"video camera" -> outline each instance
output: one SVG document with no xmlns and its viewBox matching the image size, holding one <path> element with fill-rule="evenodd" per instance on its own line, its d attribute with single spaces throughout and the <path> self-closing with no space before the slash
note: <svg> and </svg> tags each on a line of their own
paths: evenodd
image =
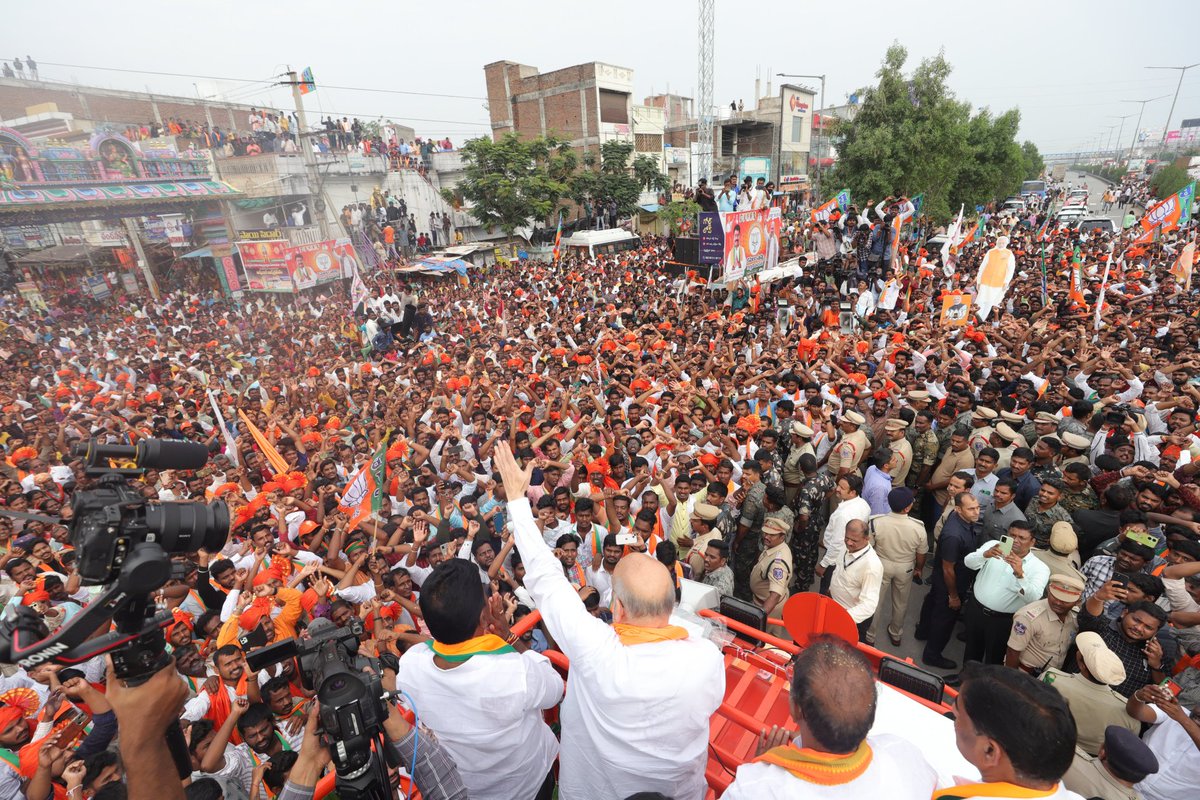
<svg viewBox="0 0 1200 800">
<path fill-rule="evenodd" d="M 364 632 L 360 621 L 354 618 L 349 626 L 338 627 L 329 619 L 317 618 L 307 627 L 305 639 L 290 638 L 247 653 L 247 665 L 254 672 L 290 659 L 297 659 L 304 685 L 315 692 L 319 704 L 321 725 L 332 756 L 339 797 L 346 799 L 389 797 L 389 781 L 384 759 L 379 757 L 382 752 L 389 766 L 398 766 L 385 742 L 383 724 L 389 714 L 387 694 L 382 685 L 382 666 L 396 671 L 398 664 L 394 655 L 386 654 L 378 660 L 358 655 L 359 636 Z"/>
<path fill-rule="evenodd" d="M 224 546 L 229 530 L 229 513 L 224 503 L 150 502 L 130 486 L 127 477 L 142 475 L 146 469 L 198 469 L 206 463 L 209 451 L 203 444 L 145 439 L 133 446 L 102 444 L 94 441 L 76 446 L 74 453 L 85 458 L 86 474 L 98 478 L 96 488 L 76 491 L 69 518 L 59 519 L 18 512 L 0 512 L 9 516 L 70 525 L 71 541 L 77 555 L 77 567 L 84 585 L 106 585 L 104 590 L 51 636 L 43 619 L 34 609 L 20 606 L 0 620 L 0 660 L 29 668 L 49 661 L 72 666 L 110 652 L 115 676 L 132 687 L 142 683 L 171 663 L 162 628 L 173 620 L 171 611 L 157 612 L 151 594 L 166 583 L 171 574 L 170 553 L 187 553 L 202 548 L 214 553 Z M 186 745 L 177 722 L 166 734 L 177 772 L 184 778 L 192 771 Z M 109 459 L 133 461 L 133 468 L 110 467 Z M 95 631 L 108 629 L 110 621 L 115 629 L 93 638 Z"/>
<path fill-rule="evenodd" d="M 75 454 L 84 457 L 87 475 L 99 478 L 95 488 L 76 491 L 68 518 L 60 519 L 22 514 L 18 516 L 69 525 L 80 577 L 86 585 L 107 585 L 105 590 L 50 637 L 40 614 L 22 606 L 0 622 L 0 662 L 14 662 L 26 668 L 49 661 L 73 666 L 111 650 L 117 676 L 132 686 L 142 682 L 169 663 L 162 628 L 173 619 L 169 611 L 157 613 L 149 595 L 166 583 L 172 570 L 168 554 L 191 552 L 201 548 L 216 552 L 224 546 L 229 530 L 229 512 L 224 503 L 150 502 L 128 484 L 128 477 L 143 474 L 146 469 L 198 469 L 206 463 L 209 451 L 203 444 L 146 439 L 133 446 L 102 444 L 94 441 L 76 446 Z M 110 621 L 116 622 L 116 630 L 95 638 L 88 637 Z M 108 459 L 132 461 L 134 467 L 118 468 L 108 466 Z"/>
</svg>

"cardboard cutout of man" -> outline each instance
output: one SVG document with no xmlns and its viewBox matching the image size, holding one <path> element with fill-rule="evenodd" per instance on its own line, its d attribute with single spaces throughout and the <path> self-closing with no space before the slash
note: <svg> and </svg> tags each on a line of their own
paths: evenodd
<svg viewBox="0 0 1200 800">
<path fill-rule="evenodd" d="M 1015 272 L 1015 255 L 1007 248 L 1009 237 L 999 236 L 996 242 L 996 246 L 990 249 L 984 256 L 976 282 L 977 286 L 976 302 L 978 306 L 978 315 L 981 320 L 986 320 L 993 308 L 1001 303 Z"/>
</svg>

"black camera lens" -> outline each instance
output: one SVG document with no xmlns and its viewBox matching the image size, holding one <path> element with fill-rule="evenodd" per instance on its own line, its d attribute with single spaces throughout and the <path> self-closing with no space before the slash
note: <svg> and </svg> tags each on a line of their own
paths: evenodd
<svg viewBox="0 0 1200 800">
<path fill-rule="evenodd" d="M 211 552 L 216 552 L 223 548 L 227 540 L 229 529 L 229 514 L 227 504 L 218 500 L 208 504 L 188 502 L 167 502 L 146 504 L 146 526 L 158 536 L 159 544 L 169 553 L 187 553 L 202 549 Z"/>
</svg>

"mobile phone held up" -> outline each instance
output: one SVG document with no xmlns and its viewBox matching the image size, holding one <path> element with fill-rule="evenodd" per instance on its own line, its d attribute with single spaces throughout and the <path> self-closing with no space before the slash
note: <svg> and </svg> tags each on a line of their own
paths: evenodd
<svg viewBox="0 0 1200 800">
<path fill-rule="evenodd" d="M 998 546 L 1002 555 L 1006 557 L 1011 554 L 1013 547 L 1013 540 L 1011 536 L 1005 534 L 1000 537 Z"/>
</svg>

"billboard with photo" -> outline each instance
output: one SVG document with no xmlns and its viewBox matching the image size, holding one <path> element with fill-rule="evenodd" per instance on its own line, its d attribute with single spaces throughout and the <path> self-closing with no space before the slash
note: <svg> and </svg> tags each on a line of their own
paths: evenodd
<svg viewBox="0 0 1200 800">
<path fill-rule="evenodd" d="M 296 289 L 301 290 L 342 278 L 345 274 L 352 274 L 357 264 L 357 259 L 352 243 L 348 237 L 309 244 L 298 245 L 290 248 L 288 264 Z M 345 265 L 348 259 L 351 266 Z"/>
<path fill-rule="evenodd" d="M 720 213 L 724 242 L 722 263 L 724 267 L 722 280 L 727 283 L 751 277 L 757 273 L 777 266 L 779 257 L 779 240 L 781 229 L 781 212 L 779 208 Z"/>
<path fill-rule="evenodd" d="M 295 289 L 289 268 L 289 243 L 283 240 L 267 240 L 269 241 L 237 242 L 236 247 L 241 259 L 248 290 L 256 292 L 294 293 Z"/>
</svg>

